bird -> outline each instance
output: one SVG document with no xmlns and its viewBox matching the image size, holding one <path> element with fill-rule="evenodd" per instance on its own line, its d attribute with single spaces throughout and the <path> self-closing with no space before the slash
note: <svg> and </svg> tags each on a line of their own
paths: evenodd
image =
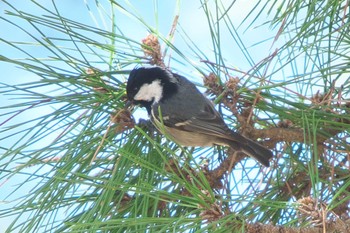
<svg viewBox="0 0 350 233">
<path fill-rule="evenodd" d="M 186 78 L 178 74 L 171 72 L 171 70 L 157 66 L 145 67 L 136 67 L 130 72 L 126 87 L 127 96 L 129 103 L 146 108 L 152 122 L 161 133 L 166 135 L 172 140 L 178 144 L 183 146 L 198 147 L 210 147 L 216 145 L 230 147 L 235 151 L 240 151 L 254 158 L 266 167 L 270 165 L 269 161 L 273 156 L 273 152 L 260 144 L 230 129 L 226 124 L 223 118 L 215 108 L 213 103 L 202 93 L 197 88 L 193 83 Z"/>
</svg>

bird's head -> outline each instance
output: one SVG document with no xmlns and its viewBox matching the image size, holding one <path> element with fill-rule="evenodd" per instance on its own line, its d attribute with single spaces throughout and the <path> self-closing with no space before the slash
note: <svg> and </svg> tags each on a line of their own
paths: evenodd
<svg viewBox="0 0 350 233">
<path fill-rule="evenodd" d="M 127 93 L 128 100 L 135 104 L 139 104 L 146 108 L 149 113 L 152 105 L 161 101 L 169 97 L 177 91 L 176 80 L 172 73 L 162 68 L 158 67 L 144 68 L 146 67 L 140 67 L 132 70 L 129 76 L 126 89 Z"/>
</svg>

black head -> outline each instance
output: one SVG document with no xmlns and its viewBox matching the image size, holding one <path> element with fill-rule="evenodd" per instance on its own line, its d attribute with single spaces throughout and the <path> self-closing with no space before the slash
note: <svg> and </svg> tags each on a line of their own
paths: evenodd
<svg viewBox="0 0 350 233">
<path fill-rule="evenodd" d="M 149 68 L 141 67 L 132 70 L 129 77 L 126 90 L 128 99 L 136 104 L 139 104 L 147 108 L 150 113 L 151 105 L 155 103 L 155 102 L 159 102 L 169 97 L 177 91 L 177 84 L 176 86 L 177 79 L 168 71 L 159 67 L 153 67 Z"/>
</svg>

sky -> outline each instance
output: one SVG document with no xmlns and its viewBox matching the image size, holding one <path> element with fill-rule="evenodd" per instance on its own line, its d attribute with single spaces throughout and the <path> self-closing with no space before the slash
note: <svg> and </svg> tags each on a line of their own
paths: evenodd
<svg viewBox="0 0 350 233">
<path fill-rule="evenodd" d="M 200 5 L 199 1 L 182 1 L 179 5 L 177 1 L 138 1 L 134 0 L 129 2 L 136 7 L 135 11 L 149 24 L 156 28 L 166 36 L 169 32 L 176 12 L 180 12 L 179 29 L 186 31 L 191 40 L 196 42 L 197 46 L 201 48 L 209 59 L 214 59 L 209 30 L 206 26 L 206 18 Z M 44 49 L 34 45 L 35 41 L 32 37 L 22 32 L 12 24 L 16 24 L 37 36 L 38 32 L 27 24 L 15 17 L 11 17 L 6 12 L 10 9 L 4 2 L 0 2 L 0 39 L 0 55 L 12 58 L 23 58 L 24 54 L 6 44 L 3 40 L 28 42 L 34 44 L 25 46 L 28 53 L 39 58 L 48 57 L 48 52 Z M 84 0 L 61 0 L 56 2 L 56 6 L 64 17 L 106 30 L 110 30 L 110 24 L 108 20 L 109 9 L 107 3 L 105 6 L 106 12 L 98 11 L 95 5 L 95 1 Z M 252 30 L 245 31 L 245 26 L 242 26 L 240 37 L 251 52 L 256 63 L 271 54 L 276 49 L 272 45 L 272 39 L 276 30 L 272 30 L 267 24 Z M 0 82 L 12 85 L 39 79 L 36 75 L 25 71 L 13 65 L 0 61 L 0 67 L 1 73 Z M 221 38 L 223 44 L 227 45 L 223 52 L 225 57 L 229 58 L 233 66 L 243 70 L 248 70 L 251 66 L 231 36 Z M 148 33 L 140 23 L 124 14 L 117 12 L 117 22 L 124 34 L 138 41 L 142 40 Z M 231 15 L 238 27 L 241 21 L 249 11 L 253 1 L 239 0 L 230 11 Z M 44 11 L 30 1 L 11 1 L 15 8 L 36 15 L 46 14 Z M 21 181 L 21 177 L 17 177 L 7 181 L 0 180 L 0 210 L 2 201 L 13 189 L 17 183 Z M 38 114 L 45 114 L 49 109 L 41 109 L 41 112 L 25 112 L 11 120 L 11 124 L 23 122 Z M 174 43 L 183 53 L 188 55 L 192 62 L 199 63 L 183 41 L 175 36 Z M 182 66 L 177 69 L 183 74 L 189 74 L 193 82 L 202 83 L 201 77 L 189 66 Z M 11 96 L 0 94 L 0 107 L 23 101 L 20 99 L 15 99 Z M 12 138 L 8 140 L 5 138 L 1 140 L 2 146 L 6 148 L 10 148 L 16 138 Z M 10 222 L 10 218 L 0 220 L 0 233 Z M 42 0 L 37 2 L 53 9 L 51 1 Z M 54 37 L 56 32 L 48 28 L 44 34 Z M 0 109 L 0 123 L 9 117 L 1 115 L 7 111 Z M 270 39 L 264 43 L 256 44 L 260 40 Z M 124 1 L 120 1 L 123 6 L 128 6 Z M 103 5 L 106 1 L 99 1 Z M 157 2 L 157 7 L 153 6 Z M 11 22 L 6 22 L 7 18 Z M 35 168 L 31 169 L 35 173 Z M 222 1 L 227 3 L 231 1 Z"/>
</svg>

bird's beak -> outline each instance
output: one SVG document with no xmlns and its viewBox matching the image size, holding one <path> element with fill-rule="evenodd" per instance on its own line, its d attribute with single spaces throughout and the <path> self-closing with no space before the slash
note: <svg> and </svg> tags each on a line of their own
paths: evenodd
<svg viewBox="0 0 350 233">
<path fill-rule="evenodd" d="M 128 109 L 129 107 L 133 105 L 133 102 L 129 100 L 128 100 L 125 105 L 124 108 L 124 109 Z"/>
</svg>

